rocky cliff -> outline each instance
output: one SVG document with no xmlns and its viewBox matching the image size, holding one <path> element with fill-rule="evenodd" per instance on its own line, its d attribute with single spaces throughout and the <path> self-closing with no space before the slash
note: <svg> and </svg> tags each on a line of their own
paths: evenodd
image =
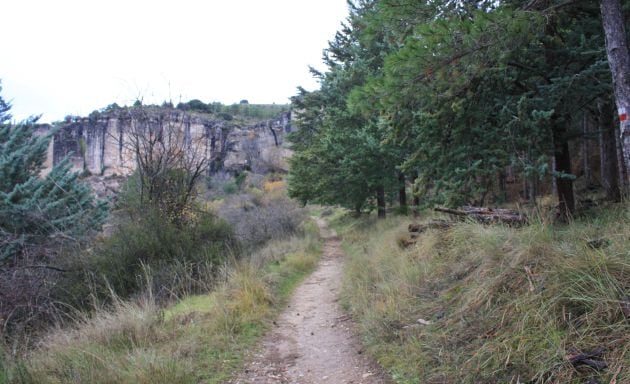
<svg viewBox="0 0 630 384">
<path fill-rule="evenodd" d="M 274 119 L 256 122 L 228 121 L 208 115 L 185 112 L 173 108 L 143 107 L 139 108 L 123 108 L 106 112 L 93 114 L 89 117 L 68 119 L 60 124 L 50 146 L 47 164 L 48 168 L 66 157 L 70 157 L 74 170 L 100 176 L 129 175 L 135 168 L 135 156 L 130 145 L 139 126 L 153 131 L 170 130 L 177 130 L 190 149 L 202 153 L 210 163 L 209 172 L 228 171 L 236 171 L 247 169 L 257 172 L 286 169 L 285 159 L 290 154 L 285 145 L 285 135 L 293 130 L 290 112 L 284 113 Z"/>
</svg>

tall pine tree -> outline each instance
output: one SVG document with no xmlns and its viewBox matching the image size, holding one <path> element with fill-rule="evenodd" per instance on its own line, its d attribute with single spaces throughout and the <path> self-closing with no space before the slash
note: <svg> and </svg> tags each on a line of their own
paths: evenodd
<svg viewBox="0 0 630 384">
<path fill-rule="evenodd" d="M 313 71 L 320 81 L 320 89 L 313 92 L 302 91 L 292 100 L 301 129 L 290 138 L 296 153 L 290 161 L 289 195 L 302 201 L 341 205 L 359 211 L 376 203 L 380 217 L 385 217 L 385 195 L 398 191 L 398 177 L 395 166 L 401 162 L 395 157 L 398 153 L 384 143 L 384 133 L 378 120 L 378 114 L 366 113 L 349 105 L 348 99 L 352 90 L 364 84 L 368 76 L 377 74 L 387 51 L 382 35 L 370 40 L 361 40 L 360 33 L 367 26 L 366 21 L 375 10 L 376 0 L 363 0 L 349 3 L 351 13 L 348 22 L 329 44 L 324 57 L 328 70 L 324 73 Z"/>
</svg>

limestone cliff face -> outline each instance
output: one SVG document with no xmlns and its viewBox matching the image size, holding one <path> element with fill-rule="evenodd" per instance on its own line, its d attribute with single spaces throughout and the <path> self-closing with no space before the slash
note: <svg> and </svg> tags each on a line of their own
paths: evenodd
<svg viewBox="0 0 630 384">
<path fill-rule="evenodd" d="M 186 142 L 189 148 L 203 154 L 210 163 L 210 172 L 227 171 L 235 171 L 246 169 L 262 172 L 270 168 L 286 168 L 284 160 L 290 153 L 285 144 L 285 135 L 295 129 L 291 123 L 291 112 L 285 113 L 274 119 L 253 124 L 241 124 L 166 108 L 142 108 L 117 110 L 61 123 L 50 146 L 47 165 L 52 166 L 67 156 L 71 159 L 74 170 L 103 176 L 128 175 L 135 169 L 136 163 L 131 144 L 135 130 L 140 126 L 155 130 L 176 130 Z"/>
</svg>

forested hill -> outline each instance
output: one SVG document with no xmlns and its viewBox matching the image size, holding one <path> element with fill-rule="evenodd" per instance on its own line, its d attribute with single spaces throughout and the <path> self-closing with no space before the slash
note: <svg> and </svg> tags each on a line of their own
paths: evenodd
<svg viewBox="0 0 630 384">
<path fill-rule="evenodd" d="M 560 216 L 572 215 L 579 204 L 574 191 L 599 188 L 608 200 L 617 200 L 627 185 L 627 170 L 623 160 L 623 140 L 620 135 L 600 2 L 547 0 L 515 1 L 459 1 L 359 0 L 350 2 L 350 16 L 323 53 L 327 70 L 314 73 L 322 86 L 313 93 L 302 89 L 292 100 L 300 115 L 301 130 L 292 137 L 296 152 L 291 162 L 290 194 L 300 200 L 340 205 L 359 211 L 377 205 L 384 216 L 386 201 L 398 200 L 406 208 L 405 182 L 414 184 L 415 205 L 443 204 L 454 206 L 465 203 L 490 204 L 513 201 L 532 201 L 544 194 L 556 193 Z M 620 1 L 626 18 L 617 21 L 627 25 L 630 1 Z M 617 1 L 602 1 L 601 7 L 614 5 Z"/>
</svg>

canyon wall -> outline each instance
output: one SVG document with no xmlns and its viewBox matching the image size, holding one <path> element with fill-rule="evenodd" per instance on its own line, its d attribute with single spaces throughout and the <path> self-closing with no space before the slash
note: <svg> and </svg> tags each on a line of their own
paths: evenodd
<svg viewBox="0 0 630 384">
<path fill-rule="evenodd" d="M 141 130 L 156 132 L 174 132 L 185 141 L 188 151 L 199 153 L 208 160 L 210 173 L 224 171 L 232 172 L 247 169 L 261 173 L 271 170 L 286 170 L 286 158 L 291 154 L 285 143 L 285 135 L 293 130 L 290 112 L 284 113 L 274 119 L 250 123 L 227 121 L 207 115 L 184 112 L 172 108 L 143 107 L 141 108 L 127 108 L 94 114 L 89 117 L 69 119 L 59 124 L 49 149 L 47 168 L 69 157 L 75 171 L 101 176 L 128 175 L 136 168 L 136 159 L 133 148 L 134 139 Z"/>
</svg>

